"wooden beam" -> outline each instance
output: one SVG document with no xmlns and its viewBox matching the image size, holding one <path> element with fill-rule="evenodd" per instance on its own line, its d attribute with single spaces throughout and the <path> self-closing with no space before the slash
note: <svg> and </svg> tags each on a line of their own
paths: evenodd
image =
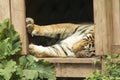
<svg viewBox="0 0 120 80">
<path fill-rule="evenodd" d="M 28 42 L 27 38 L 26 29 L 25 18 L 26 20 L 25 10 L 25 0 L 11 0 L 11 18 L 13 25 L 14 23 L 15 29 L 15 30 L 19 32 L 22 43 L 22 52 L 20 53 L 25 54 L 27 54 L 28 44 L 27 40 Z"/>
<path fill-rule="evenodd" d="M 10 4 L 9 0 L 0 0 L 0 21 L 1 23 L 4 19 L 9 18 L 10 18 Z"/>
<path fill-rule="evenodd" d="M 42 60 L 48 61 L 52 63 L 93 63 L 102 61 L 98 58 L 38 58 L 40 59 L 44 59 Z"/>
<path fill-rule="evenodd" d="M 54 64 L 56 71 L 56 77 L 80 77 L 78 78 L 83 77 L 87 77 L 91 75 L 96 69 L 100 69 L 99 70 L 101 69 L 101 64 L 100 66 L 101 62 L 101 59 L 97 58 L 99 59 L 95 58 L 38 58 L 41 59 L 45 59 L 43 60 L 48 61 Z"/>
<path fill-rule="evenodd" d="M 94 71 L 99 69 L 100 71 L 101 68 L 102 67 L 96 64 L 95 65 L 93 64 L 88 64 L 84 63 L 84 64 L 77 63 L 73 64 L 71 63 L 69 64 L 55 64 L 56 70 L 56 77 L 67 77 L 71 78 L 71 77 L 75 78 L 88 77 L 92 75 Z"/>
<path fill-rule="evenodd" d="M 95 30 L 95 46 L 96 54 L 99 55 L 104 55 L 110 53 L 111 53 L 112 37 L 111 39 L 112 35 L 112 1 L 110 0 L 94 0 L 94 16 Z"/>
</svg>

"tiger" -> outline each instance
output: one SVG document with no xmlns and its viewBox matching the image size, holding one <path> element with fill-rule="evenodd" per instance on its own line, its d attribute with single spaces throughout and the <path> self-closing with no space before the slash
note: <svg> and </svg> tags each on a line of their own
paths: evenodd
<svg viewBox="0 0 120 80">
<path fill-rule="evenodd" d="M 82 56 L 90 57 L 92 52 L 93 55 L 95 51 L 94 46 L 94 24 L 90 23 L 83 23 L 79 24 L 71 23 L 62 23 L 46 25 L 39 25 L 35 24 L 33 19 L 31 18 L 26 18 L 26 27 L 29 34 L 31 34 L 32 37 L 37 36 L 42 36 L 54 38 L 59 37 L 60 41 L 52 45 L 48 46 L 39 45 L 33 44 L 34 43 L 29 44 L 29 50 L 30 54 L 31 54 L 37 57 L 84 57 Z"/>
</svg>

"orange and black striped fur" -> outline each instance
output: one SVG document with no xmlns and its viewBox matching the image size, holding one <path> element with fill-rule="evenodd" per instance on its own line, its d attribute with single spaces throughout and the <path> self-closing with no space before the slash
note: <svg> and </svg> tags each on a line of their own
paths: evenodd
<svg viewBox="0 0 120 80">
<path fill-rule="evenodd" d="M 86 55 L 84 56 L 88 56 L 95 51 L 94 46 L 94 25 L 92 24 L 78 24 L 66 23 L 54 24 L 43 26 L 38 25 L 34 24 L 34 20 L 30 18 L 27 18 L 26 20 L 26 24 L 28 32 L 33 36 L 44 36 L 54 38 L 58 36 L 59 35 L 60 40 L 59 42 L 55 44 L 50 46 L 45 46 L 47 47 L 40 45 L 31 44 L 30 43 L 29 48 L 30 53 L 37 57 L 80 57 Z"/>
</svg>

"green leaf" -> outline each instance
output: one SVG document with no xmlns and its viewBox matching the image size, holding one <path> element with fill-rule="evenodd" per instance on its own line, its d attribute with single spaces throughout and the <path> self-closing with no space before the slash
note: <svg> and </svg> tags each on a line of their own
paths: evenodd
<svg viewBox="0 0 120 80">
<path fill-rule="evenodd" d="M 20 58 L 19 63 L 20 61 L 20 66 L 23 67 L 23 72 L 22 76 L 24 76 L 26 80 L 28 79 L 32 80 L 36 80 L 39 76 L 41 79 L 46 78 L 49 80 L 56 80 L 55 74 L 55 70 L 53 66 L 53 65 L 48 62 L 44 62 L 43 60 L 36 61 L 33 56 L 29 55 L 25 56 L 24 56 Z M 29 71 L 29 75 L 28 73 Z"/>
<path fill-rule="evenodd" d="M 0 42 L 0 59 L 1 59 L 5 58 L 8 54 L 9 50 L 10 52 L 9 45 L 10 45 L 9 42 L 9 38 L 7 38 L 3 40 Z"/>
<path fill-rule="evenodd" d="M 38 74 L 37 70 L 29 70 L 25 69 L 24 71 L 23 69 L 23 75 L 24 75 L 26 80 L 37 80 L 38 78 Z"/>
<path fill-rule="evenodd" d="M 9 24 L 9 19 L 7 19 L 2 23 L 0 25 L 0 59 L 6 58 L 8 56 L 13 55 L 19 51 L 21 50 L 22 44 L 20 40 L 20 35 L 19 37 L 18 31 L 17 33 L 14 29 L 14 26 Z"/>
<path fill-rule="evenodd" d="M 16 70 L 17 66 L 16 67 L 16 62 L 12 60 L 8 61 L 2 61 L 1 65 L 2 67 L 0 69 L 0 76 L 4 78 L 3 79 L 7 80 L 11 80 L 10 79 L 12 75 Z"/>
</svg>

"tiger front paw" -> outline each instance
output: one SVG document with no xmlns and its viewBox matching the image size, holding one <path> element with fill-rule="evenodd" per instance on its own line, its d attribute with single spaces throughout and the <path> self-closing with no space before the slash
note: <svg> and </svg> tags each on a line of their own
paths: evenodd
<svg viewBox="0 0 120 80">
<path fill-rule="evenodd" d="M 32 36 L 32 33 L 34 29 L 34 20 L 31 18 L 26 18 L 26 25 L 28 33 L 30 33 Z"/>
</svg>

